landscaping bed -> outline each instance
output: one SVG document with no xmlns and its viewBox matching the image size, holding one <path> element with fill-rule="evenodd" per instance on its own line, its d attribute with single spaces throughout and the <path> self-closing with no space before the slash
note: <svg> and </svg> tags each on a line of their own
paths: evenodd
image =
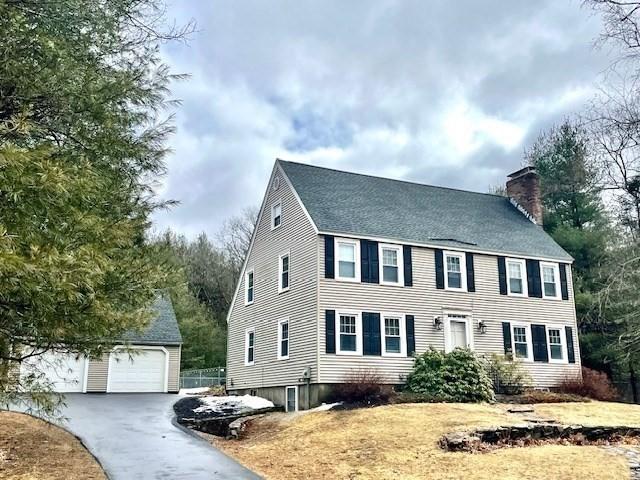
<svg viewBox="0 0 640 480">
<path fill-rule="evenodd" d="M 230 434 L 229 425 L 241 418 L 265 413 L 278 410 L 271 402 L 263 398 L 249 395 L 239 396 L 216 396 L 204 395 L 186 397 L 175 403 L 173 408 L 179 423 L 193 429 L 218 436 L 226 437 Z"/>
<path fill-rule="evenodd" d="M 2 411 L 0 415 L 0 478 L 8 480 L 105 480 L 106 476 L 98 463 L 75 436 L 61 428 L 25 414 Z"/>
</svg>

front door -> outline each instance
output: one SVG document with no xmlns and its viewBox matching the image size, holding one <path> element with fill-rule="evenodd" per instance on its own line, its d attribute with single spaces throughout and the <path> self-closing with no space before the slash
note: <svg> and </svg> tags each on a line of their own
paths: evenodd
<svg viewBox="0 0 640 480">
<path fill-rule="evenodd" d="M 467 334 L 466 321 L 455 320 L 451 320 L 450 323 L 451 341 L 451 345 L 452 349 L 459 348 L 467 348 L 469 344 L 467 338 Z"/>
</svg>

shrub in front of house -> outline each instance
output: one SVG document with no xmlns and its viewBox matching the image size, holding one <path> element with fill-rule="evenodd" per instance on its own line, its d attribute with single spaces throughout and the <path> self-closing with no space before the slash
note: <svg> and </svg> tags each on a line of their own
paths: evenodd
<svg viewBox="0 0 640 480">
<path fill-rule="evenodd" d="M 395 393 L 392 386 L 383 383 L 383 379 L 379 372 L 374 369 L 366 368 L 360 368 L 352 370 L 345 375 L 343 382 L 334 386 L 332 392 L 332 399 L 350 404 L 373 405 L 378 405 L 388 403 Z"/>
<path fill-rule="evenodd" d="M 613 385 L 606 373 L 594 370 L 586 367 L 582 367 L 582 380 L 578 379 L 567 379 L 559 386 L 558 391 L 564 393 L 577 395 L 603 401 L 614 401 L 619 399 L 619 393 Z"/>
<path fill-rule="evenodd" d="M 493 389 L 496 394 L 518 395 L 524 392 L 527 385 L 531 385 L 531 380 L 528 374 L 524 370 L 521 364 L 518 360 L 514 360 L 504 355 L 500 355 L 494 353 L 484 358 L 485 365 L 487 372 L 493 383 Z"/>
<path fill-rule="evenodd" d="M 409 391 L 431 397 L 440 401 L 455 402 L 473 402 L 494 401 L 492 382 L 481 359 L 469 349 L 456 349 L 449 353 L 443 353 L 432 348 L 415 358 L 413 369 L 407 378 L 406 386 Z"/>
</svg>

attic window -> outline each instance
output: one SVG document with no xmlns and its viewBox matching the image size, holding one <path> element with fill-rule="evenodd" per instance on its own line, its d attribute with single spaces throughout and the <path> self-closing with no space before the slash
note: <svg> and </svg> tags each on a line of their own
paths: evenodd
<svg viewBox="0 0 640 480">
<path fill-rule="evenodd" d="M 279 201 L 272 205 L 271 212 L 271 218 L 272 220 L 271 225 L 271 229 L 273 230 L 277 228 L 281 225 L 281 221 L 282 207 L 281 201 Z"/>
</svg>

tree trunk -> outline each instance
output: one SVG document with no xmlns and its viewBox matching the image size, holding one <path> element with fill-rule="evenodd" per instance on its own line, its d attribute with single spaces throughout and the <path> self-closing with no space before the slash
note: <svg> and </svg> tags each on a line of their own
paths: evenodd
<svg viewBox="0 0 640 480">
<path fill-rule="evenodd" d="M 636 373 L 633 365 L 630 362 L 629 369 L 629 379 L 631 386 L 632 396 L 634 404 L 638 404 L 638 394 L 636 380 Z"/>
</svg>

